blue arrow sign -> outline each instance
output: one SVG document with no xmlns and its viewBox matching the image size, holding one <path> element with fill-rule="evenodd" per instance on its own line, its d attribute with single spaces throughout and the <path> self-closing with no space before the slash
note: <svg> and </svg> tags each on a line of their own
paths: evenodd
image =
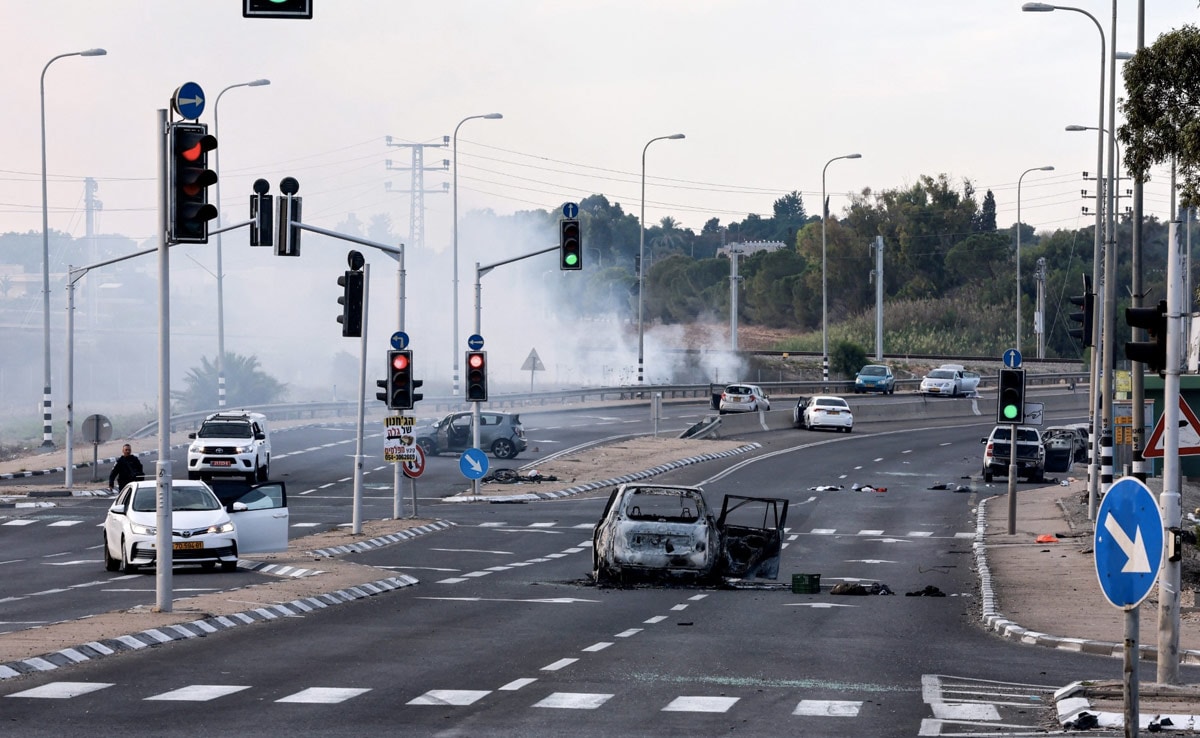
<svg viewBox="0 0 1200 738">
<path fill-rule="evenodd" d="M 196 82 L 186 82 L 177 89 L 173 98 L 173 105 L 177 113 L 185 119 L 195 120 L 199 118 L 205 107 L 205 102 L 203 90 Z"/>
<path fill-rule="evenodd" d="M 1160 570 L 1164 553 L 1164 526 L 1160 511 L 1152 494 L 1145 484 L 1133 477 L 1124 477 L 1116 482 L 1104 497 L 1097 514 L 1094 538 L 1095 567 L 1104 595 L 1113 606 L 1125 609 L 1136 607 L 1149 594 Z"/>
<path fill-rule="evenodd" d="M 484 345 L 484 340 L 482 336 L 478 334 L 473 334 L 467 338 L 468 347 L 473 351 L 477 351 L 482 349 Z"/>
<path fill-rule="evenodd" d="M 462 474 L 469 479 L 479 479 L 487 474 L 489 467 L 488 459 L 485 453 L 481 450 L 473 448 L 468 448 L 460 457 L 459 464 Z"/>
<path fill-rule="evenodd" d="M 563 216 L 568 219 L 575 219 L 578 215 L 579 207 L 577 203 L 569 202 L 563 204 L 562 209 Z"/>
<path fill-rule="evenodd" d="M 397 331 L 392 334 L 390 341 L 392 348 L 396 350 L 402 350 L 406 349 L 409 343 L 409 337 L 407 333 L 402 331 Z"/>
<path fill-rule="evenodd" d="M 1004 366 L 1014 369 L 1020 369 L 1022 362 L 1022 356 L 1019 350 L 1011 348 L 1004 352 L 1003 357 Z"/>
</svg>

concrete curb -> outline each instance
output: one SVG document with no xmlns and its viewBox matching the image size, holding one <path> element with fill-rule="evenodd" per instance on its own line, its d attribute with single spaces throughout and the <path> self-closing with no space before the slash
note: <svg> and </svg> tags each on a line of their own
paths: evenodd
<svg viewBox="0 0 1200 738">
<path fill-rule="evenodd" d="M 234 614 L 217 616 L 93 642 L 22 660 L 0 664 L 0 681 L 27 674 L 47 671 L 124 652 L 207 635 L 241 625 L 270 621 L 374 596 L 418 584 L 420 580 L 408 575 L 399 575 L 332 592 Z M 330 557 L 339 553 L 349 553 L 376 548 L 448 528 L 454 524 L 447 521 L 437 522 L 347 546 L 342 546 L 310 552 Z M 319 570 L 302 569 L 266 562 L 239 562 L 239 568 L 284 577 L 307 577 L 321 574 Z"/>
<path fill-rule="evenodd" d="M 585 483 L 557 491 L 509 495 L 460 495 L 444 498 L 441 502 L 465 503 L 488 502 L 523 502 L 566 497 L 601 488 L 644 479 L 681 467 L 745 453 L 761 448 L 761 444 L 751 443 L 727 451 L 702 454 L 666 463 L 646 470 L 599 481 Z"/>
</svg>

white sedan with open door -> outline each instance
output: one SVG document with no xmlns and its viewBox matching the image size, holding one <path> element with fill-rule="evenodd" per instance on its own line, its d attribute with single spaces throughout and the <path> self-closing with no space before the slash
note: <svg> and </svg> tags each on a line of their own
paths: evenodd
<svg viewBox="0 0 1200 738">
<path fill-rule="evenodd" d="M 224 571 L 235 571 L 240 554 L 286 551 L 289 515 L 284 482 L 222 486 L 221 499 L 204 481 L 174 479 L 171 488 L 172 561 L 174 565 L 197 565 L 214 569 L 218 563 Z M 151 479 L 126 484 L 109 509 L 103 526 L 105 569 L 131 573 L 156 564 L 158 519 L 156 482 Z"/>
</svg>

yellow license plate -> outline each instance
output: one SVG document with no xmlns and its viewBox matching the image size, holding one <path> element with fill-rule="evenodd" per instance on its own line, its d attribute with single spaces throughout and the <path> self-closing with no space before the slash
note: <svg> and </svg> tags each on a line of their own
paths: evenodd
<svg viewBox="0 0 1200 738">
<path fill-rule="evenodd" d="M 174 550 L 182 550 L 203 549 L 204 545 L 202 541 L 190 541 L 186 542 L 176 542 L 172 545 Z"/>
</svg>

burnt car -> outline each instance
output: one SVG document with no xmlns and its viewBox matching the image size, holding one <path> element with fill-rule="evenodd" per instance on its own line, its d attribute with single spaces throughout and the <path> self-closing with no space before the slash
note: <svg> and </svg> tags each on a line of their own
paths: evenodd
<svg viewBox="0 0 1200 738">
<path fill-rule="evenodd" d="M 700 487 L 638 484 L 631 483 L 619 486 L 612 491 L 593 536 L 593 564 L 595 581 L 606 584 L 658 579 L 702 581 L 726 578 L 777 578 L 788 500 L 780 498 L 761 498 L 726 495 L 719 516 L 713 514 Z"/>
</svg>

